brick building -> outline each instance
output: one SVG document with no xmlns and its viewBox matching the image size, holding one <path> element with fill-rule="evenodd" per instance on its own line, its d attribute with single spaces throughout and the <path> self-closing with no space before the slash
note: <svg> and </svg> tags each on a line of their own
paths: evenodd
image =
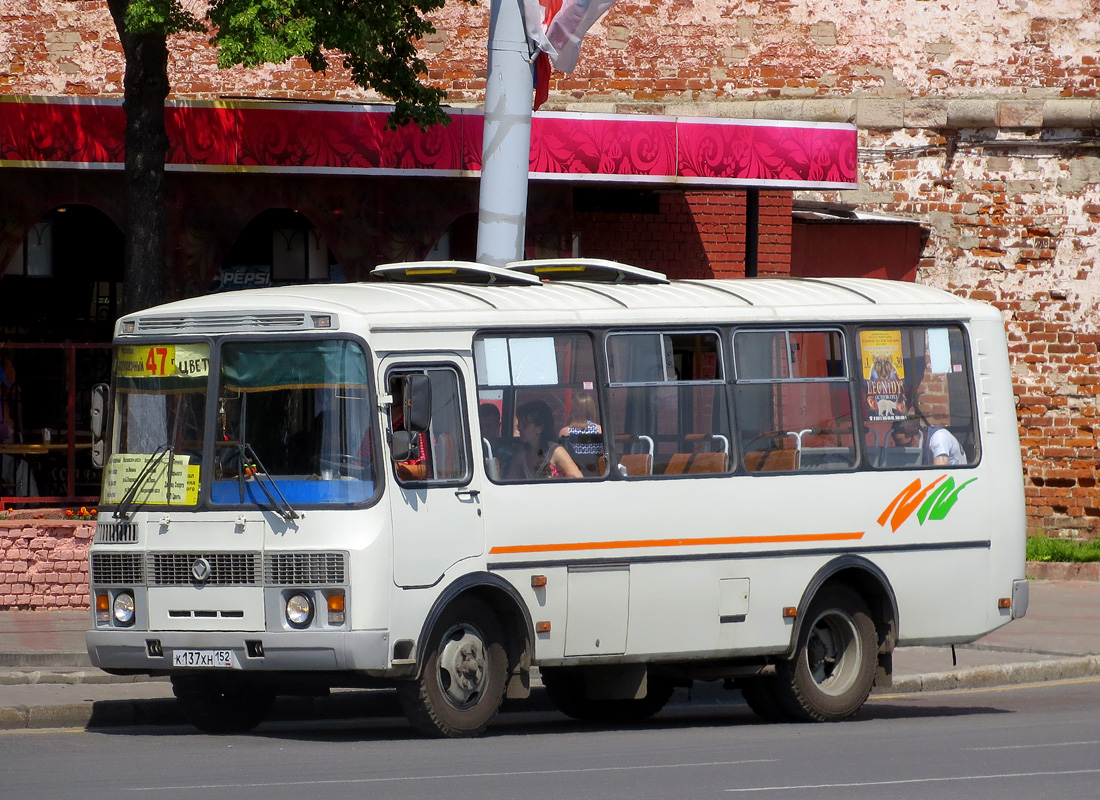
<svg viewBox="0 0 1100 800">
<path fill-rule="evenodd" d="M 1075 535 L 1100 535 L 1100 494 L 1096 486 L 1100 324 L 1100 275 L 1093 269 L 1100 249 L 1100 159 L 1096 154 L 1100 116 L 1097 9 L 1093 0 L 978 0 L 967 4 L 805 0 L 771 3 L 695 0 L 664 3 L 619 1 L 590 34 L 574 75 L 554 74 L 544 112 L 721 121 L 780 121 L 795 125 L 854 123 L 858 129 L 858 189 L 815 185 L 705 186 L 547 181 L 532 183 L 528 250 L 539 255 L 579 247 L 584 255 L 616 258 L 680 276 L 744 274 L 747 250 L 757 249 L 760 274 L 886 274 L 914 279 L 999 305 L 1010 325 L 1031 528 Z M 197 195 L 211 200 L 209 214 L 177 226 L 174 257 L 179 293 L 206 292 L 247 224 L 268 208 L 298 209 L 325 237 L 347 279 L 354 280 L 380 260 L 424 256 L 446 231 L 452 256 L 468 247 L 477 188 L 460 178 L 431 183 L 407 176 L 376 180 L 367 198 L 351 176 L 312 175 L 233 182 L 234 172 L 173 172 L 176 209 Z M 88 98 L 94 103 L 115 103 L 122 93 L 123 56 L 104 2 L 0 0 L 0 100 L 35 102 L 43 98 Z M 337 69 L 318 77 L 301 64 L 219 72 L 202 36 L 188 34 L 170 42 L 172 99 L 187 104 L 232 97 L 361 103 L 379 100 L 353 87 Z M 96 213 L 117 225 L 123 220 L 117 170 L 36 168 L 0 152 L 0 261 L 10 260 L 36 221 L 65 204 L 93 206 L 83 224 L 105 229 Z M 423 43 L 432 81 L 448 91 L 448 103 L 458 110 L 479 108 L 484 84 L 487 7 L 451 4 L 438 16 L 438 33 Z M 96 276 L 76 298 L 58 298 L 75 326 L 69 337 L 101 342 L 111 313 L 121 249 L 115 233 L 94 254 Z M 430 229 L 377 215 L 378 199 L 399 192 L 412 197 L 417 223 L 430 218 L 444 184 L 452 213 Z M 5 336 L 40 323 L 6 276 Z M 869 242 L 888 242 L 891 259 L 868 267 Z M 231 190 L 245 198 L 231 213 L 217 202 Z M 910 225 L 881 223 L 877 214 L 909 219 Z M 745 208 L 758 201 L 762 213 L 754 219 Z M 12 323 L 17 307 L 33 317 Z M 748 245 L 746 224 L 753 221 L 756 235 Z M 365 239 L 348 235 L 351 228 L 372 233 Z"/>
</svg>

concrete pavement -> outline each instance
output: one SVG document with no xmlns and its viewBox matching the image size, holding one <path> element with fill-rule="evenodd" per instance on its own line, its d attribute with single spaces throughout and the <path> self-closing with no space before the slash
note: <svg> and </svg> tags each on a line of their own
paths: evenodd
<svg viewBox="0 0 1100 800">
<path fill-rule="evenodd" d="M 91 624 L 88 611 L 0 612 L 0 729 L 112 726 L 142 724 L 174 724 L 182 722 L 167 679 L 113 677 L 91 667 L 84 649 L 84 633 Z M 1088 581 L 1031 581 L 1029 613 L 972 644 L 956 647 L 954 664 L 950 647 L 900 647 L 894 653 L 894 686 L 889 692 L 914 692 L 1052 680 L 1100 674 L 1100 583 Z M 320 698 L 279 698 L 272 719 L 344 718 L 398 713 L 392 692 L 342 691 Z M 714 684 L 706 684 L 691 693 L 679 690 L 672 702 L 702 702 L 728 696 Z"/>
</svg>

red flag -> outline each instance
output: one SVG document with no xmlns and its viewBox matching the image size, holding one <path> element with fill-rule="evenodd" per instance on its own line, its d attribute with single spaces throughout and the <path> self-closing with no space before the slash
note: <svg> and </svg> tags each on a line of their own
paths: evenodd
<svg viewBox="0 0 1100 800">
<path fill-rule="evenodd" d="M 533 110 L 537 111 L 541 105 L 548 99 L 549 81 L 552 69 L 549 57 L 546 52 L 540 52 L 537 57 L 536 64 L 536 74 Z"/>
</svg>

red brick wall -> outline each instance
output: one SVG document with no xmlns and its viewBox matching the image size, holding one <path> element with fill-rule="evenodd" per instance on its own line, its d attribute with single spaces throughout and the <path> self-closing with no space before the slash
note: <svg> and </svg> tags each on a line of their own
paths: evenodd
<svg viewBox="0 0 1100 800">
<path fill-rule="evenodd" d="M 574 225 L 581 234 L 581 253 L 588 257 L 607 258 L 662 272 L 673 278 L 744 277 L 746 237 L 745 208 L 746 196 L 744 191 L 661 193 L 659 214 L 625 213 L 575 213 Z M 760 275 L 788 275 L 790 271 L 791 193 L 777 190 L 760 191 L 758 241 L 758 271 Z"/>
<path fill-rule="evenodd" d="M 87 550 L 94 535 L 95 520 L 3 519 L 0 523 L 0 609 L 55 608 L 88 608 Z"/>
</svg>

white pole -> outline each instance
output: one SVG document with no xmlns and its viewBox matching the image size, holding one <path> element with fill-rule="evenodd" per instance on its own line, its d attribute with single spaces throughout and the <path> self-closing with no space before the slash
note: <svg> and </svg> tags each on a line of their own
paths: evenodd
<svg viewBox="0 0 1100 800">
<path fill-rule="evenodd" d="M 533 71 L 521 8 L 521 0 L 491 0 L 488 52 L 488 75 L 485 98 L 483 145 L 476 257 L 478 262 L 498 266 L 524 257 L 533 85 Z"/>
</svg>

